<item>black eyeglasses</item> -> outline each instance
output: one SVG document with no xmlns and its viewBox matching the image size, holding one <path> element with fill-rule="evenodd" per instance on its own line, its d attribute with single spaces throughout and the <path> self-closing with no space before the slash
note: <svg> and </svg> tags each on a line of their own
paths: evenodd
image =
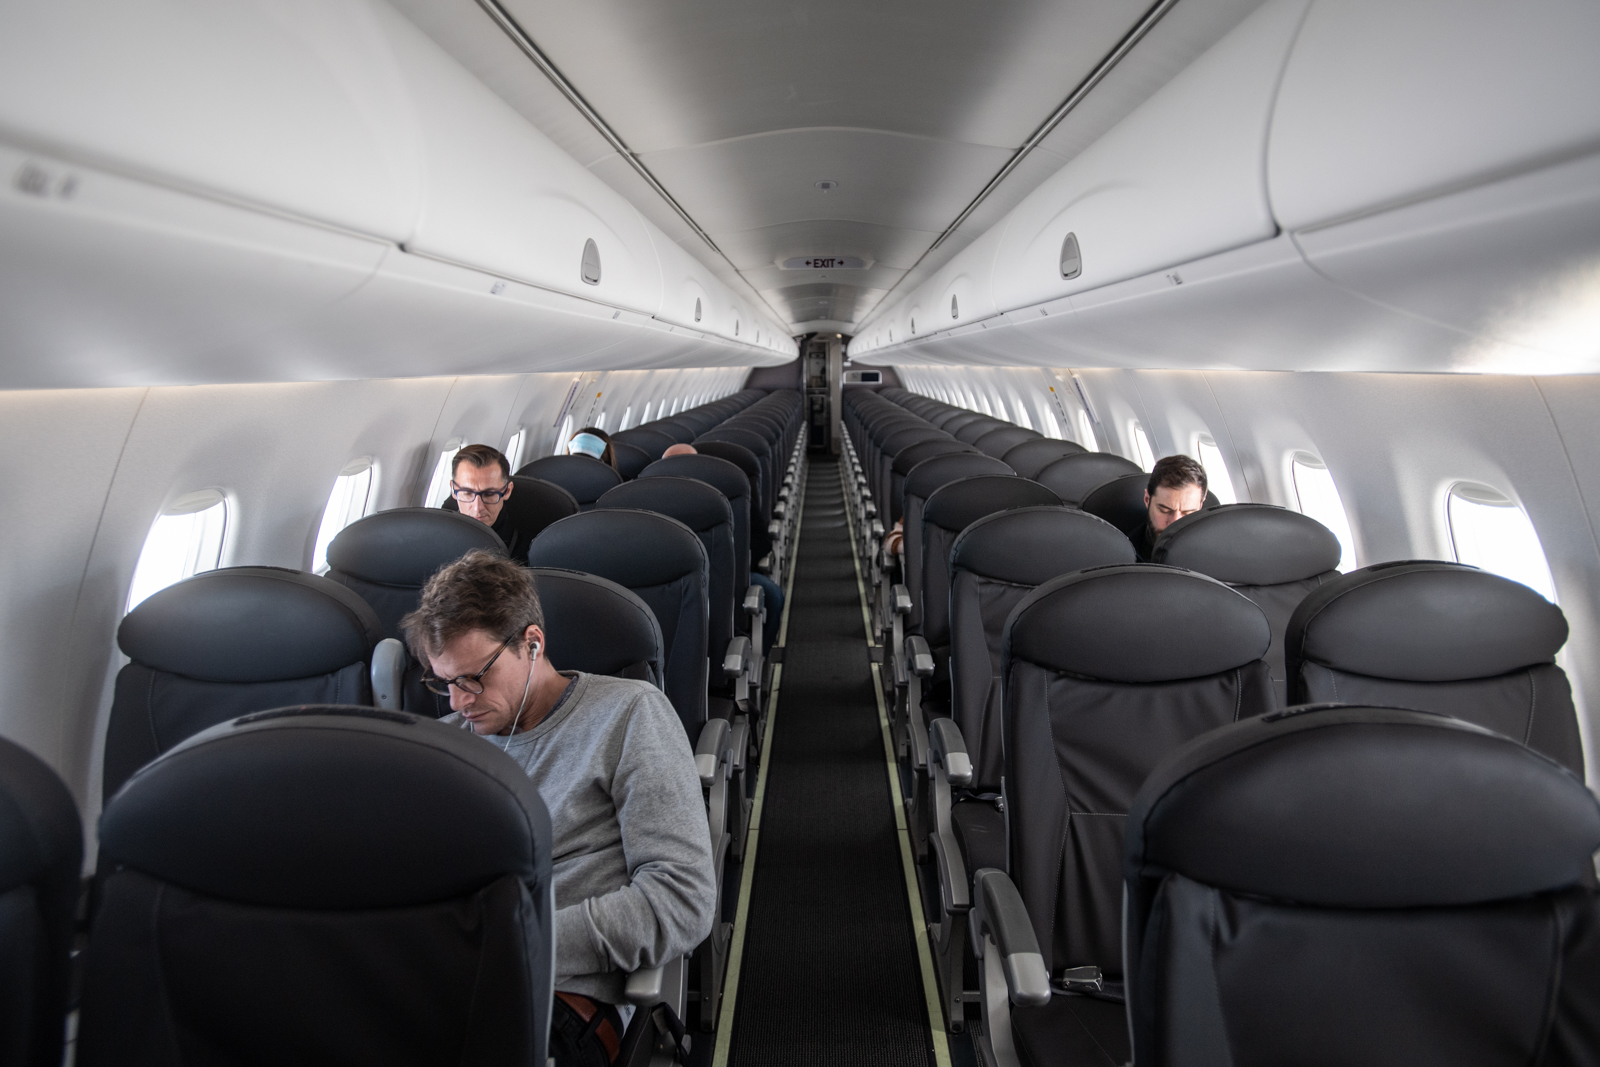
<svg viewBox="0 0 1600 1067">
<path fill-rule="evenodd" d="M 501 500 L 510 490 L 509 484 L 498 488 L 478 490 L 462 487 L 453 480 L 450 483 L 453 497 L 460 503 L 469 503 L 476 497 L 482 499 L 484 503 L 493 504 Z"/>
<path fill-rule="evenodd" d="M 448 696 L 450 686 L 454 685 L 470 695 L 481 695 L 485 689 L 482 680 L 491 669 L 499 657 L 518 635 L 513 635 L 504 641 L 482 670 L 473 675 L 463 675 L 448 679 L 441 679 L 429 673 L 424 676 L 422 680 L 425 687 L 436 694 Z"/>
</svg>

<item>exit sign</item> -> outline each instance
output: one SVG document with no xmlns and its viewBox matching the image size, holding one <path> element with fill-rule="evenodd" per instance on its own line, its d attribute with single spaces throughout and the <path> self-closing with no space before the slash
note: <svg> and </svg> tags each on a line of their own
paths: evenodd
<svg viewBox="0 0 1600 1067">
<path fill-rule="evenodd" d="M 782 269 L 791 270 L 815 269 L 819 270 L 836 269 L 864 269 L 866 265 L 861 257 L 839 256 L 828 257 L 814 256 L 808 257 L 792 258 L 784 261 Z"/>
</svg>

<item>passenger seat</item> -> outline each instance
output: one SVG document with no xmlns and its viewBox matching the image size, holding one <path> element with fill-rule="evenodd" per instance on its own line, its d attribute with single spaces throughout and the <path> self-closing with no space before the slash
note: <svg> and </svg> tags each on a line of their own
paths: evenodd
<svg viewBox="0 0 1600 1067">
<path fill-rule="evenodd" d="M 1082 497 L 1080 505 L 1082 509 L 1109 522 L 1133 540 L 1149 522 L 1149 510 L 1144 498 L 1148 490 L 1149 475 L 1142 471 L 1135 471 L 1108 480 L 1094 487 Z M 1220 500 L 1208 489 L 1202 504 L 1203 510 L 1221 506 Z"/>
<path fill-rule="evenodd" d="M 537 478 L 556 484 L 571 493 L 582 511 L 590 510 L 602 494 L 624 481 L 622 475 L 612 466 L 586 455 L 553 455 L 537 459 L 525 465 L 516 472 L 517 476 Z"/>
<path fill-rule="evenodd" d="M 1285 646 L 1290 698 L 1295 703 L 1330 701 L 1377 704 L 1452 715 L 1519 740 L 1581 776 L 1584 772 L 1583 750 L 1570 685 L 1554 658 L 1569 635 L 1563 612 L 1527 586 L 1470 566 L 1442 561 L 1401 561 L 1359 569 L 1320 586 L 1302 601 L 1288 624 Z"/>
<path fill-rule="evenodd" d="M 533 538 L 547 526 L 580 510 L 578 503 L 571 493 L 553 482 L 526 476 L 513 476 L 509 480 L 514 487 L 510 495 L 504 499 L 500 519 L 512 530 L 511 541 L 504 546 L 512 558 L 525 564 L 527 550 Z M 459 504 L 451 497 L 447 497 L 441 509 L 459 514 Z"/>
<path fill-rule="evenodd" d="M 1092 489 L 1114 478 L 1144 474 L 1137 464 L 1111 453 L 1089 452 L 1077 452 L 1045 464 L 1033 478 L 1049 488 L 1069 506 L 1080 507 Z"/>
</svg>

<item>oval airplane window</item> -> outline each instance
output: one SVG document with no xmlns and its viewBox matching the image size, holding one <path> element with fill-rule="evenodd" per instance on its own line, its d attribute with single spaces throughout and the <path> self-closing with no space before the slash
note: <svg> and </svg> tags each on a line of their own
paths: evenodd
<svg viewBox="0 0 1600 1067">
<path fill-rule="evenodd" d="M 1309 453 L 1300 452 L 1291 457 L 1291 477 L 1296 495 L 1296 504 L 1300 512 L 1317 521 L 1334 533 L 1342 548 L 1338 571 L 1347 572 L 1358 566 L 1352 530 L 1339 493 L 1331 474 L 1321 459 Z"/>
<path fill-rule="evenodd" d="M 450 482 L 452 475 L 452 466 L 455 455 L 464 444 L 460 439 L 452 439 L 441 452 L 438 458 L 426 493 L 422 503 L 424 507 L 441 507 L 450 493 Z"/>
<path fill-rule="evenodd" d="M 329 568 L 326 557 L 328 546 L 337 534 L 351 523 L 365 516 L 370 502 L 374 471 L 373 461 L 367 456 L 349 463 L 337 477 L 321 520 L 314 547 L 312 568 L 315 574 L 325 574 Z"/>
<path fill-rule="evenodd" d="M 199 573 L 217 568 L 220 564 L 227 523 L 227 501 L 222 491 L 207 489 L 180 497 L 158 517 L 147 536 L 135 568 L 126 607 L 129 612 L 148 597 L 172 584 Z"/>
<path fill-rule="evenodd" d="M 1209 434 L 1199 434 L 1196 439 L 1196 457 L 1204 468 L 1210 490 L 1222 504 L 1233 504 L 1239 501 L 1223 456 L 1214 439 Z"/>
<path fill-rule="evenodd" d="M 525 429 L 519 429 L 510 438 L 504 452 L 511 470 L 515 472 L 522 464 L 522 458 L 525 447 L 527 434 Z"/>
<path fill-rule="evenodd" d="M 1156 459 L 1150 441 L 1141 424 L 1136 420 L 1131 420 L 1129 424 L 1129 433 L 1134 454 L 1131 458 L 1144 470 L 1148 472 L 1153 468 Z"/>
<path fill-rule="evenodd" d="M 1085 449 L 1092 452 L 1099 451 L 1097 439 L 1094 430 L 1093 421 L 1087 410 L 1080 408 L 1077 414 L 1079 436 L 1078 444 L 1082 445 Z"/>
<path fill-rule="evenodd" d="M 1525 511 L 1513 501 L 1490 487 L 1467 483 L 1453 486 L 1448 495 L 1447 518 L 1456 560 L 1497 574 L 1530 587 L 1553 603 L 1558 602 L 1553 577 L 1536 531 Z"/>
<path fill-rule="evenodd" d="M 630 428 L 633 409 L 631 405 L 626 406 L 618 427 L 619 432 L 625 431 Z"/>
<path fill-rule="evenodd" d="M 583 250 L 581 264 L 581 278 L 584 283 L 591 285 L 598 285 L 601 279 L 601 264 L 599 251 L 596 242 L 591 238 L 586 240 Z"/>
</svg>

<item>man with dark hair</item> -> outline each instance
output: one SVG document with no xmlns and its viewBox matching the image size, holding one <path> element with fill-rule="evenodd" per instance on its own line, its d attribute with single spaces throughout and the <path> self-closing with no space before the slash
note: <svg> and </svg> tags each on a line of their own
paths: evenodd
<svg viewBox="0 0 1600 1067">
<path fill-rule="evenodd" d="M 1207 477 L 1203 466 L 1193 458 L 1182 454 L 1164 457 L 1154 463 L 1143 498 L 1147 511 L 1147 522 L 1132 538 L 1139 560 L 1148 561 L 1156 539 L 1162 531 L 1179 519 L 1201 510 L 1205 503 L 1208 487 Z"/>
<path fill-rule="evenodd" d="M 424 587 L 418 608 L 401 621 L 413 653 L 431 669 L 425 682 L 434 692 L 448 693 L 453 714 L 442 720 L 469 729 L 502 748 L 527 771 L 550 812 L 553 831 L 557 1001 L 550 1040 L 558 1065 L 574 1061 L 584 1043 L 598 1039 L 609 1059 L 615 1059 L 623 1027 L 625 973 L 659 965 L 690 952 L 711 931 L 718 899 L 709 829 L 693 753 L 679 717 L 663 693 L 646 682 L 557 670 L 545 653 L 544 620 L 532 574 L 509 559 L 478 549 L 440 570 Z"/>
<path fill-rule="evenodd" d="M 452 460 L 451 495 L 462 514 L 489 525 L 505 544 L 513 559 L 526 560 L 532 536 L 518 528 L 511 513 L 503 507 L 514 491 L 508 459 L 497 449 L 487 444 L 472 444 L 461 448 Z"/>
</svg>

